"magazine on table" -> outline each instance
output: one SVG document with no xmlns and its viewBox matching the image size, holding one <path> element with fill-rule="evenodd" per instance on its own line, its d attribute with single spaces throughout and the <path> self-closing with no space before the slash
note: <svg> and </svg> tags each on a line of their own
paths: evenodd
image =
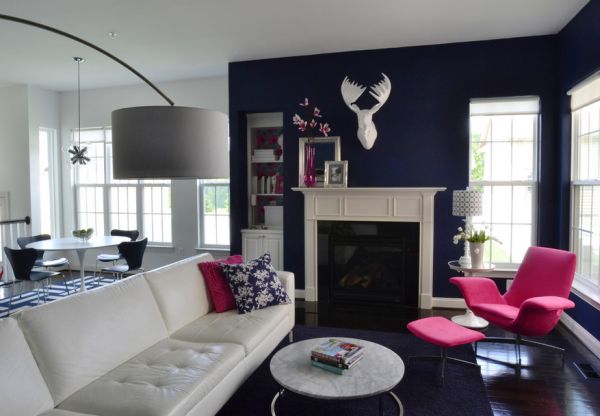
<svg viewBox="0 0 600 416">
<path fill-rule="evenodd" d="M 351 368 L 361 360 L 363 356 L 361 353 L 360 355 L 356 355 L 347 363 L 342 363 L 335 360 L 325 359 L 312 355 L 311 356 L 311 360 L 314 362 L 318 362 L 324 365 L 335 367 L 343 370 Z"/>
<path fill-rule="evenodd" d="M 358 356 L 362 355 L 364 348 L 360 345 L 348 342 L 340 339 L 332 338 L 314 348 L 311 352 L 311 356 L 330 361 L 347 365 L 353 362 Z"/>
</svg>

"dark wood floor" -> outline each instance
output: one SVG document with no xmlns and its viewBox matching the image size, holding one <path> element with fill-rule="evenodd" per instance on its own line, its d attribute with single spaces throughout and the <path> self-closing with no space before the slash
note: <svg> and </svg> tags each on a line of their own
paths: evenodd
<svg viewBox="0 0 600 416">
<path fill-rule="evenodd" d="M 566 348 L 565 361 L 563 366 L 558 354 L 536 348 L 522 347 L 522 362 L 524 367 L 519 374 L 511 367 L 502 363 L 514 363 L 515 357 L 514 346 L 506 344 L 480 343 L 478 347 L 478 360 L 491 405 L 495 415 L 558 416 L 600 415 L 600 379 L 585 378 L 575 366 L 575 363 L 587 363 L 600 372 L 600 361 L 564 327 L 560 324 L 548 336 L 537 340 Z M 379 331 L 406 332 L 406 324 L 415 319 L 428 316 L 444 316 L 448 317 L 461 313 L 460 311 L 443 309 L 423 310 L 392 307 L 375 308 L 356 305 L 338 306 L 325 306 L 310 302 L 297 301 L 296 320 L 298 324 L 313 326 L 324 326 L 375 330 Z M 483 331 L 489 336 L 511 336 L 498 328 L 491 327 Z"/>
</svg>

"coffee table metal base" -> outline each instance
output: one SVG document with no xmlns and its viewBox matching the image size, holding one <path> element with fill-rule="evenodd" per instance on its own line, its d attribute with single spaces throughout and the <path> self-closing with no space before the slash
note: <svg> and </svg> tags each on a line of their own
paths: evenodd
<svg viewBox="0 0 600 416">
<path fill-rule="evenodd" d="M 277 416 L 276 409 L 277 403 L 279 399 L 283 396 L 286 391 L 284 388 L 281 388 L 274 396 L 271 403 L 271 416 Z M 404 411 L 403 406 L 400 400 L 394 392 L 388 390 L 387 394 L 393 399 L 397 406 L 398 410 L 398 416 L 404 416 Z M 382 393 L 384 394 L 379 395 L 379 415 L 382 416 L 384 415 L 383 406 L 383 398 L 386 393 Z"/>
</svg>

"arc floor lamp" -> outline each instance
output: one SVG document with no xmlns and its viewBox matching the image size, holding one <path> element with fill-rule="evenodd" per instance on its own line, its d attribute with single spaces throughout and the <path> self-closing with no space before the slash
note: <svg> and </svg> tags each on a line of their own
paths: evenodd
<svg viewBox="0 0 600 416">
<path fill-rule="evenodd" d="M 204 179 L 229 177 L 228 130 L 228 117 L 221 112 L 200 108 L 175 106 L 173 101 L 143 75 L 125 62 L 103 49 L 85 40 L 64 31 L 36 22 L 17 17 L 0 14 L 1 19 L 36 27 L 71 39 L 94 49 L 120 64 L 132 72 L 157 92 L 170 105 L 166 106 L 143 106 L 118 109 L 112 112 L 113 170 L 114 179 L 141 179 L 145 178 L 166 179 L 199 178 Z"/>
</svg>

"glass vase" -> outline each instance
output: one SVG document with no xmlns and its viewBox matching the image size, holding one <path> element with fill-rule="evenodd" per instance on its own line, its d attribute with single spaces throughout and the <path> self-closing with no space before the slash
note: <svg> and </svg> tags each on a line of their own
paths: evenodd
<svg viewBox="0 0 600 416">
<path fill-rule="evenodd" d="M 310 143 L 305 144 L 305 160 L 304 175 L 303 179 L 305 187 L 315 187 L 317 180 L 315 170 L 315 147 Z"/>
</svg>

